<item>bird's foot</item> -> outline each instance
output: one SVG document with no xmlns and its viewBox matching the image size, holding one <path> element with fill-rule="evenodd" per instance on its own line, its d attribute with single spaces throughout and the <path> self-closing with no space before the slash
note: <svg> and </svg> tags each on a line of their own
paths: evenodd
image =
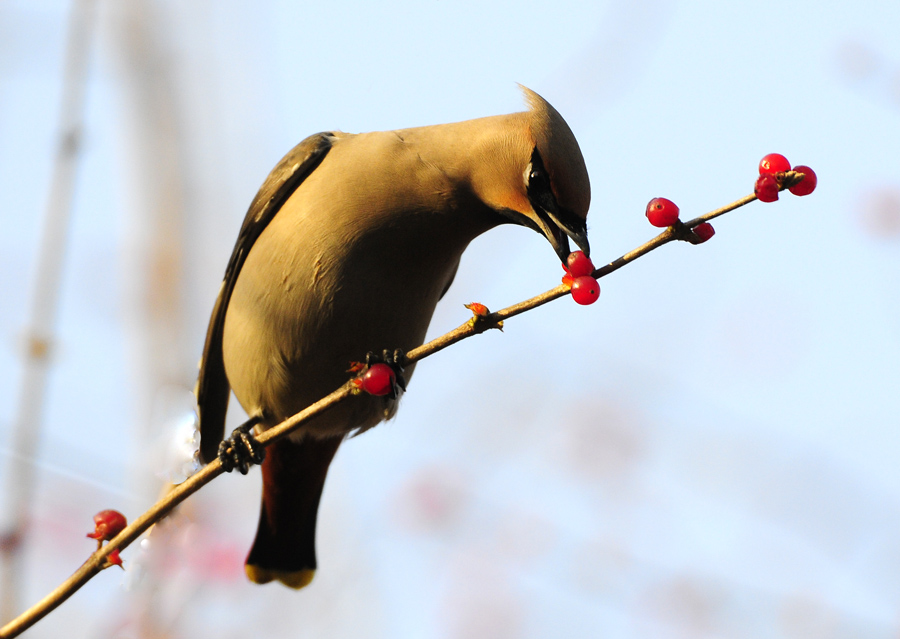
<svg viewBox="0 0 900 639">
<path fill-rule="evenodd" d="M 391 368 L 395 374 L 388 397 L 395 400 L 399 395 L 401 391 L 406 391 L 406 382 L 404 374 L 404 368 L 407 363 L 406 353 L 401 349 L 396 349 L 392 351 L 385 348 L 380 356 L 372 350 L 366 356 L 366 368 L 369 368 L 375 364 L 381 363 L 385 364 Z"/>
<path fill-rule="evenodd" d="M 261 420 L 258 418 L 252 418 L 233 431 L 231 436 L 220 443 L 217 456 L 226 472 L 230 472 L 237 468 L 241 474 L 246 475 L 253 464 L 261 464 L 265 457 L 266 450 L 258 441 L 252 433 L 252 428 Z"/>
</svg>

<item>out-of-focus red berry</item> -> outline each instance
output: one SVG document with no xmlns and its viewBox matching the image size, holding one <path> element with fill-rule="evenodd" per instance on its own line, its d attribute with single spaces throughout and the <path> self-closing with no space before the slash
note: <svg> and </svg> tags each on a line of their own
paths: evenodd
<svg viewBox="0 0 900 639">
<path fill-rule="evenodd" d="M 575 302 L 582 305 L 588 305 L 594 303 L 598 298 L 600 294 L 599 282 L 590 275 L 585 275 L 575 278 L 571 286 L 571 294 Z"/>
<path fill-rule="evenodd" d="M 759 164 L 759 171 L 760 175 L 769 175 L 781 172 L 785 172 L 790 170 L 790 164 L 786 157 L 777 153 L 770 153 L 762 158 Z"/>
<path fill-rule="evenodd" d="M 779 186 L 777 181 L 774 175 L 766 174 L 760 176 L 756 181 L 754 191 L 758 199 L 763 202 L 773 202 L 778 200 Z"/>
<path fill-rule="evenodd" d="M 700 244 L 710 239 L 715 233 L 713 226 L 709 222 L 704 222 L 693 228 L 694 233 L 700 240 Z"/>
<path fill-rule="evenodd" d="M 109 509 L 99 512 L 94 517 L 95 527 L 95 531 L 86 535 L 89 538 L 97 539 L 99 541 L 107 541 L 113 538 L 127 526 L 127 520 L 119 511 Z"/>
<path fill-rule="evenodd" d="M 813 192 L 817 185 L 817 177 L 815 173 L 810 167 L 803 165 L 799 165 L 791 169 L 796 172 L 803 173 L 804 177 L 802 181 L 789 188 L 789 191 L 794 194 L 800 196 L 804 196 Z"/>
<path fill-rule="evenodd" d="M 360 388 L 370 394 L 377 396 L 383 396 L 390 393 L 395 379 L 395 374 L 391 367 L 383 363 L 379 363 L 371 366 L 362 377 Z"/>
<path fill-rule="evenodd" d="M 652 199 L 648 204 L 646 210 L 646 216 L 653 226 L 663 228 L 673 225 L 678 219 L 679 215 L 679 207 L 669 199 L 657 197 Z"/>
<path fill-rule="evenodd" d="M 578 250 L 569 254 L 567 260 L 567 264 L 563 267 L 575 278 L 585 275 L 591 275 L 594 270 L 594 266 L 592 262 L 582 251 Z"/>
</svg>

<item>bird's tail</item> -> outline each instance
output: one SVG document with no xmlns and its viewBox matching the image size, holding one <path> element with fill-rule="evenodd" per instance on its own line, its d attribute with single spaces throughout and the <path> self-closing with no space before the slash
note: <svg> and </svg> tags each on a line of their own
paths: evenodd
<svg viewBox="0 0 900 639">
<path fill-rule="evenodd" d="M 266 457 L 262 465 L 263 481 L 262 507 L 256 536 L 245 565 L 245 571 L 251 581 L 262 584 L 275 580 L 297 590 L 311 583 L 316 570 L 315 535 L 318 507 L 328 468 L 343 438 L 337 437 L 321 440 L 307 437 L 299 445 L 288 440 L 278 441 L 267 448 Z"/>
</svg>

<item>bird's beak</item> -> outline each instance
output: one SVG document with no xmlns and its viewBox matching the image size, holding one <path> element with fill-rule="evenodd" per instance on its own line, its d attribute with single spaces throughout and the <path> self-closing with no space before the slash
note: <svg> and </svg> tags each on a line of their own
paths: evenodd
<svg viewBox="0 0 900 639">
<path fill-rule="evenodd" d="M 583 220 L 574 220 L 568 224 L 563 222 L 555 215 L 540 208 L 536 208 L 537 225 L 539 230 L 548 240 L 561 261 L 565 264 L 570 253 L 569 237 L 583 251 L 586 256 L 590 257 L 590 247 L 587 235 L 587 230 Z"/>
<path fill-rule="evenodd" d="M 587 228 L 582 219 L 572 224 L 566 224 L 560 221 L 553 213 L 547 215 L 555 225 L 559 229 L 575 242 L 575 243 L 583 252 L 585 256 L 590 257 L 590 247 L 587 235 Z M 568 242 L 565 242 L 566 255 L 561 259 L 565 263 L 568 256 Z"/>
<path fill-rule="evenodd" d="M 539 205 L 535 205 L 527 214 L 508 208 L 498 210 L 509 222 L 528 227 L 538 232 L 548 240 L 561 262 L 566 263 L 570 250 L 569 239 L 571 238 L 586 256 L 590 257 L 590 247 L 587 236 L 587 230 L 584 220 L 564 211 L 558 214 L 548 212 Z M 561 217 L 566 221 L 561 221 Z"/>
</svg>

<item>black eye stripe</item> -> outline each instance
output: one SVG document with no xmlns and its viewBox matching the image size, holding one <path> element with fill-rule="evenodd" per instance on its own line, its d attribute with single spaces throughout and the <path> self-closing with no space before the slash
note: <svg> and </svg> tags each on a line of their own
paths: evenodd
<svg viewBox="0 0 900 639">
<path fill-rule="evenodd" d="M 540 153 L 535 146 L 531 160 L 531 169 L 529 173 L 529 181 L 527 185 L 527 194 L 533 205 L 539 207 L 556 218 L 564 227 L 573 232 L 583 232 L 586 228 L 585 221 L 569 209 L 559 206 L 550 184 L 549 175 L 545 168 Z"/>
<path fill-rule="evenodd" d="M 529 173 L 529 178 L 527 186 L 527 195 L 531 200 L 539 205 L 548 212 L 555 213 L 557 206 L 553 192 L 550 184 L 549 175 L 546 170 L 539 152 L 535 146 L 532 154 L 531 161 L 531 169 Z"/>
</svg>

